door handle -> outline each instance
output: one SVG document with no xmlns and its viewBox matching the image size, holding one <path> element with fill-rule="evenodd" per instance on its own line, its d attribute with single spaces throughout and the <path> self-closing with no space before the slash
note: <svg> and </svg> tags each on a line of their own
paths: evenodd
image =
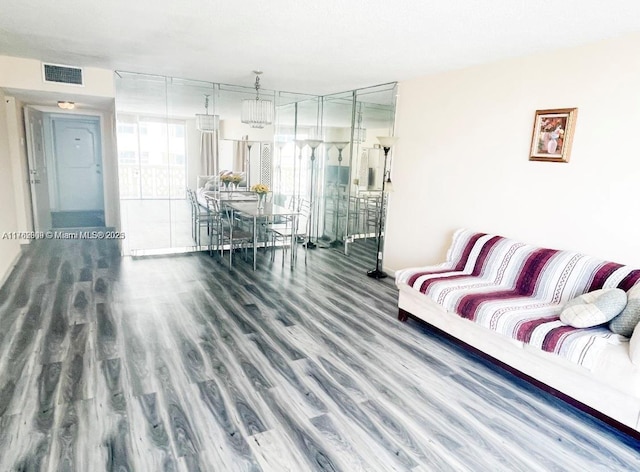
<svg viewBox="0 0 640 472">
<path fill-rule="evenodd" d="M 96 170 L 97 175 L 98 174 L 101 174 L 101 171 L 100 170 Z"/>
<path fill-rule="evenodd" d="M 41 180 L 37 179 L 36 180 L 35 178 L 34 183 L 37 184 L 41 183 Z"/>
</svg>

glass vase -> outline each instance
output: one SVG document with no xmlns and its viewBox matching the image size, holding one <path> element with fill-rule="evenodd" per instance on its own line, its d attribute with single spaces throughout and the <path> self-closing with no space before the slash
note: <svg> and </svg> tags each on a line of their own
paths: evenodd
<svg viewBox="0 0 640 472">
<path fill-rule="evenodd" d="M 265 205 L 265 200 L 266 194 L 262 193 L 258 193 L 257 206 L 257 207 L 259 210 L 263 210 Z"/>
</svg>

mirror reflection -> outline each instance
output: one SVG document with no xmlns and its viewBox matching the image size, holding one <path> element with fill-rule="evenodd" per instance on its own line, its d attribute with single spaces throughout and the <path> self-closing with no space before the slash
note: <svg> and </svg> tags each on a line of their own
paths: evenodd
<svg viewBox="0 0 640 472">
<path fill-rule="evenodd" d="M 326 163 L 324 177 L 324 223 L 323 238 L 333 247 L 343 247 L 347 254 L 352 250 L 357 250 L 363 255 L 375 255 L 376 245 L 372 240 L 377 236 L 377 229 L 383 216 L 385 197 L 382 193 L 382 184 L 384 176 L 384 155 L 377 141 L 376 136 L 390 136 L 393 132 L 395 108 L 396 84 L 380 86 L 324 97 L 323 122 L 325 134 Z"/>
<path fill-rule="evenodd" d="M 118 140 L 120 198 L 123 229 L 128 234 L 124 250 L 128 254 L 201 250 L 207 247 L 207 228 L 197 226 L 198 192 L 226 190 L 223 175 L 238 176 L 232 187 L 239 191 L 247 191 L 255 184 L 262 183 L 270 187 L 269 200 L 286 207 L 303 203 L 308 210 L 304 239 L 299 241 L 309 247 L 335 248 L 348 253 L 362 241 L 375 239 L 375 223 L 380 213 L 383 158 L 375 137 L 392 134 L 395 99 L 395 83 L 322 97 L 260 89 L 260 98 L 274 101 L 275 117 L 273 124 L 256 129 L 241 121 L 242 99 L 256 99 L 253 88 L 181 79 L 120 72 L 117 79 L 116 113 Z"/>
</svg>

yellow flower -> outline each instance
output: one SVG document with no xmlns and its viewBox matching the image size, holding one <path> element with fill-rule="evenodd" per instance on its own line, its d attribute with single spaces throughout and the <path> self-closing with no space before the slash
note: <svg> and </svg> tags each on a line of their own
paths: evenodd
<svg viewBox="0 0 640 472">
<path fill-rule="evenodd" d="M 252 186 L 251 189 L 254 192 L 260 194 L 265 194 L 269 192 L 269 187 L 264 184 L 260 183 Z"/>
</svg>

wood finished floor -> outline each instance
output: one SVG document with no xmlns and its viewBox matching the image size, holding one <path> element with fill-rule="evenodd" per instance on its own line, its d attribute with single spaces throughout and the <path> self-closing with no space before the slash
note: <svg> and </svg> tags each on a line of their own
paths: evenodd
<svg viewBox="0 0 640 472">
<path fill-rule="evenodd" d="M 262 254 L 257 273 L 238 256 L 234 270 L 204 254 L 139 259 L 119 258 L 113 246 L 103 241 L 45 241 L 25 256 L 0 293 L 0 471 L 313 471 L 317 470 L 370 471 L 561 471 L 640 470 L 640 444 L 455 347 L 412 320 L 405 324 L 396 321 L 396 292 L 392 280 L 376 281 L 364 276 L 372 261 L 363 248 L 354 245 L 350 259 L 330 249 L 311 250 L 307 266 L 301 256 L 294 272 L 281 265 L 281 252 L 273 263 Z"/>
</svg>

